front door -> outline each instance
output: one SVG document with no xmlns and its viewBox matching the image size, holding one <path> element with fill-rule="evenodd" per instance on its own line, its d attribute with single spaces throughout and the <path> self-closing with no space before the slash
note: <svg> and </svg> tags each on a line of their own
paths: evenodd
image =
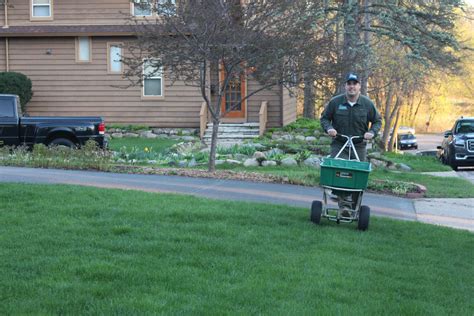
<svg viewBox="0 0 474 316">
<path fill-rule="evenodd" d="M 224 93 L 221 103 L 221 112 L 224 118 L 240 118 L 245 119 L 246 115 L 246 101 L 240 102 L 246 94 L 246 83 L 245 74 L 241 74 L 240 76 L 236 76 L 231 79 Z M 225 71 L 222 66 L 219 75 L 220 84 L 224 81 L 225 75 Z"/>
</svg>

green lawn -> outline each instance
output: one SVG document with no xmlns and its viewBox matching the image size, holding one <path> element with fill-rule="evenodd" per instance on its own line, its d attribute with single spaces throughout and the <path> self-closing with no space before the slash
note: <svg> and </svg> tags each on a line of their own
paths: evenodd
<svg viewBox="0 0 474 316">
<path fill-rule="evenodd" d="M 472 297 L 474 278 L 472 259 L 474 248 L 474 235 L 467 232 L 412 222 L 405 222 L 372 217 L 369 232 L 358 232 L 353 225 L 338 225 L 324 221 L 320 227 L 308 221 L 308 209 L 250 203 L 218 201 L 183 196 L 68 186 L 0 184 L 0 314 L 254 314 L 311 315 L 315 314 L 470 315 L 474 307 Z"/>
<path fill-rule="evenodd" d="M 468 179 L 453 177 L 440 177 L 411 172 L 402 172 L 396 173 L 385 170 L 376 170 L 370 174 L 370 179 L 386 180 L 397 181 L 412 182 L 424 185 L 427 188 L 426 197 L 433 198 L 470 198 L 474 197 L 474 186 Z"/>
<path fill-rule="evenodd" d="M 144 150 L 145 147 L 152 151 L 157 152 L 161 152 L 167 149 L 173 145 L 181 141 L 178 140 L 154 138 L 156 139 L 138 138 L 116 138 L 110 140 L 109 145 L 109 149 L 115 151 L 119 151 L 122 147 L 126 147 L 128 152 L 134 147 L 140 150 Z"/>
<path fill-rule="evenodd" d="M 395 172 L 387 170 L 373 170 L 369 176 L 369 190 L 372 186 L 370 180 L 383 180 L 412 182 L 423 185 L 427 188 L 426 196 L 433 198 L 470 198 L 474 196 L 474 185 L 467 180 L 462 178 L 446 177 L 439 177 L 421 174 L 416 172 Z M 232 170 L 246 172 L 255 172 L 275 175 L 288 178 L 291 183 L 300 184 L 318 186 L 320 178 L 320 173 L 319 169 L 308 167 L 285 167 L 281 166 L 269 167 L 245 167 L 225 164 L 216 167 L 217 169 L 224 170 Z"/>
<path fill-rule="evenodd" d="M 448 171 L 452 171 L 451 167 L 442 164 L 436 157 L 428 156 L 419 156 L 408 154 L 402 154 L 390 152 L 384 153 L 384 157 L 391 161 L 398 163 L 403 163 L 411 167 L 414 172 L 425 172 Z"/>
</svg>

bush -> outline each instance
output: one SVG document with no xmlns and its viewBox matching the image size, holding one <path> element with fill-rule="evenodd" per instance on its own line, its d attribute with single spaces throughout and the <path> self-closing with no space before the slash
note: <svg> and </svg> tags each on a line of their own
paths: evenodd
<svg viewBox="0 0 474 316">
<path fill-rule="evenodd" d="M 310 130 L 322 130 L 319 120 L 315 119 L 302 118 L 298 118 L 296 121 L 288 125 L 283 128 L 284 131 L 288 132 L 307 129 Z"/>
<path fill-rule="evenodd" d="M 22 112 L 25 112 L 25 107 L 27 103 L 31 100 L 33 94 L 32 89 L 32 84 L 30 79 L 25 75 L 20 73 L 14 72 L 0 72 L 0 93 L 5 94 L 13 94 L 18 95 L 20 99 L 21 109 Z"/>
</svg>

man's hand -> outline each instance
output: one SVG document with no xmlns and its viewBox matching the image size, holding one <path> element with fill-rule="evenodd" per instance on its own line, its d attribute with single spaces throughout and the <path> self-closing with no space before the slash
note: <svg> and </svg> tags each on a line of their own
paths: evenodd
<svg viewBox="0 0 474 316">
<path fill-rule="evenodd" d="M 328 135 L 332 137 L 336 137 L 337 133 L 338 132 L 334 129 L 328 129 L 327 131 Z"/>
<path fill-rule="evenodd" d="M 364 135 L 364 139 L 369 140 L 373 138 L 374 136 L 374 134 L 370 132 L 366 132 Z"/>
</svg>

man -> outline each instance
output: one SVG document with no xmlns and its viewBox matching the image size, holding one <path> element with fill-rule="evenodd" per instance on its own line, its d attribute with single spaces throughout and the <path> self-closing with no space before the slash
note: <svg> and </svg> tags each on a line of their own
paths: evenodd
<svg viewBox="0 0 474 316">
<path fill-rule="evenodd" d="M 337 134 L 352 136 L 362 136 L 366 141 L 371 139 L 379 132 L 381 125 L 381 117 L 371 100 L 367 97 L 360 94 L 361 86 L 359 78 L 356 74 L 350 73 L 346 79 L 345 87 L 346 93 L 333 97 L 328 104 L 321 116 L 321 124 L 324 129 L 330 136 L 334 138 L 331 144 L 331 157 L 335 157 L 345 143 L 346 139 L 341 137 L 337 137 Z M 367 154 L 366 142 L 360 140 L 358 141 L 354 140 L 356 150 L 360 160 L 365 162 Z M 340 158 L 348 159 L 348 148 L 341 153 Z M 355 159 L 355 155 L 351 154 L 351 159 Z"/>
</svg>

